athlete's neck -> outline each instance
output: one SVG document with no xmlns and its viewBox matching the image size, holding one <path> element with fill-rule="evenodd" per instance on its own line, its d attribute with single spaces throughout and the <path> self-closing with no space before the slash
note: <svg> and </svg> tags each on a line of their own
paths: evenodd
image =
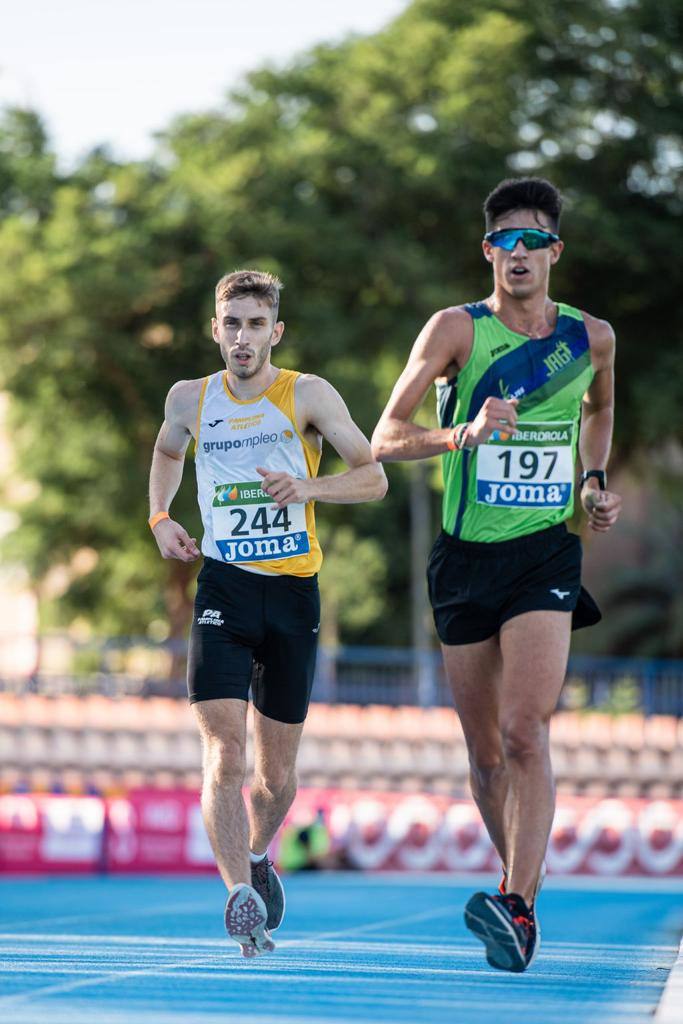
<svg viewBox="0 0 683 1024">
<path fill-rule="evenodd" d="M 558 314 L 556 305 L 546 293 L 522 298 L 513 297 L 503 289 L 496 288 L 491 296 L 484 301 L 493 314 L 512 331 L 533 338 L 547 337 L 555 328 Z"/>
<path fill-rule="evenodd" d="M 269 363 L 262 367 L 253 377 L 241 378 L 231 373 L 230 369 L 226 368 L 226 380 L 231 393 L 238 399 L 242 401 L 254 399 L 265 392 L 274 382 L 280 373 L 279 369 Z"/>
</svg>

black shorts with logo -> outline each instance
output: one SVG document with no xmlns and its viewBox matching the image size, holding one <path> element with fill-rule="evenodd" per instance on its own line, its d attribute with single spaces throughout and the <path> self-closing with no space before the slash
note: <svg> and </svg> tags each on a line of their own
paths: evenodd
<svg viewBox="0 0 683 1024">
<path fill-rule="evenodd" d="M 320 601 L 317 576 L 307 577 L 256 574 L 207 557 L 199 574 L 188 653 L 188 690 L 190 703 L 221 698 L 235 698 L 247 701 L 251 686 L 254 705 L 264 716 L 286 723 L 302 723 L 306 717 L 314 676 L 320 620 Z"/>
<path fill-rule="evenodd" d="M 444 532 L 438 536 L 429 558 L 427 573 L 429 591 L 437 632 L 442 643 L 452 645 L 475 643 L 495 635 L 506 621 L 523 613 L 536 610 L 572 611 L 572 630 L 594 625 L 602 618 L 595 601 L 581 585 L 581 542 L 578 536 L 569 532 L 563 524 L 507 541 L 488 543 L 461 541 Z"/>
</svg>

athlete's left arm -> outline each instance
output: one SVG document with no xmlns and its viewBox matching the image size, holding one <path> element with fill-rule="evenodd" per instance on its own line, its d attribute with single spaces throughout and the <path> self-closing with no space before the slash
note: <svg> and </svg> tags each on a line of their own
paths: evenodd
<svg viewBox="0 0 683 1024">
<path fill-rule="evenodd" d="M 296 400 L 298 424 L 302 434 L 315 431 L 330 443 L 349 468 L 345 472 L 323 477 L 300 479 L 286 473 L 272 472 L 262 467 L 257 467 L 263 478 L 262 489 L 273 497 L 280 509 L 295 502 L 318 501 L 337 503 L 355 503 L 384 498 L 387 490 L 387 480 L 382 466 L 374 460 L 369 442 L 352 419 L 344 401 L 336 390 L 324 379 L 311 375 L 302 375 L 297 382 Z"/>
<path fill-rule="evenodd" d="M 614 369 L 615 335 L 609 323 L 584 314 L 586 324 L 589 334 L 592 361 L 595 372 L 593 380 L 583 399 L 579 451 L 584 470 L 594 469 L 606 470 L 611 446 L 614 415 Z M 613 492 L 600 489 L 597 479 L 591 476 L 581 490 L 581 503 L 588 516 L 590 528 L 597 532 L 607 532 L 617 520 L 621 505 L 621 497 Z"/>
</svg>

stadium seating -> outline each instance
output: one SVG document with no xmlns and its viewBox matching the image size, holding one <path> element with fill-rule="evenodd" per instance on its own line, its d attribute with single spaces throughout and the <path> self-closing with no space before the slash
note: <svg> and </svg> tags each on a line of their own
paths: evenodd
<svg viewBox="0 0 683 1024">
<path fill-rule="evenodd" d="M 201 779 L 201 746 L 192 711 L 185 701 L 159 697 L 110 699 L 99 695 L 51 697 L 2 693 L 0 697 L 0 792 L 14 789 L 119 792 L 128 787 L 148 784 L 197 788 Z M 432 708 L 312 704 L 303 738 L 298 765 L 301 784 L 433 792 L 459 796 L 468 792 L 468 760 L 464 738 L 456 712 L 449 708 Z M 683 796 L 683 720 L 665 716 L 620 715 L 564 711 L 554 717 L 550 728 L 553 759 L 559 791 L 597 795 Z M 247 761 L 252 768 L 252 746 L 250 738 Z"/>
</svg>

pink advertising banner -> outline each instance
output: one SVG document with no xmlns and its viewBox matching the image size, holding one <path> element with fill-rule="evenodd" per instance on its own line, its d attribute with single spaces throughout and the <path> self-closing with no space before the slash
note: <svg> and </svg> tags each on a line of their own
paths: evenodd
<svg viewBox="0 0 683 1024">
<path fill-rule="evenodd" d="M 204 872 L 216 869 L 202 820 L 198 794 L 187 790 L 172 791 L 144 789 L 113 798 L 14 794 L 0 795 L 0 872 Z M 345 864 L 364 870 L 480 872 L 499 868 L 498 860 L 472 801 L 437 796 L 321 789 L 301 789 L 285 824 L 303 827 L 322 817 L 327 825 L 333 850 L 342 853 Z M 548 872 L 558 874 L 683 876 L 683 800 L 601 799 L 562 796 L 559 801 L 547 854 Z"/>
</svg>

